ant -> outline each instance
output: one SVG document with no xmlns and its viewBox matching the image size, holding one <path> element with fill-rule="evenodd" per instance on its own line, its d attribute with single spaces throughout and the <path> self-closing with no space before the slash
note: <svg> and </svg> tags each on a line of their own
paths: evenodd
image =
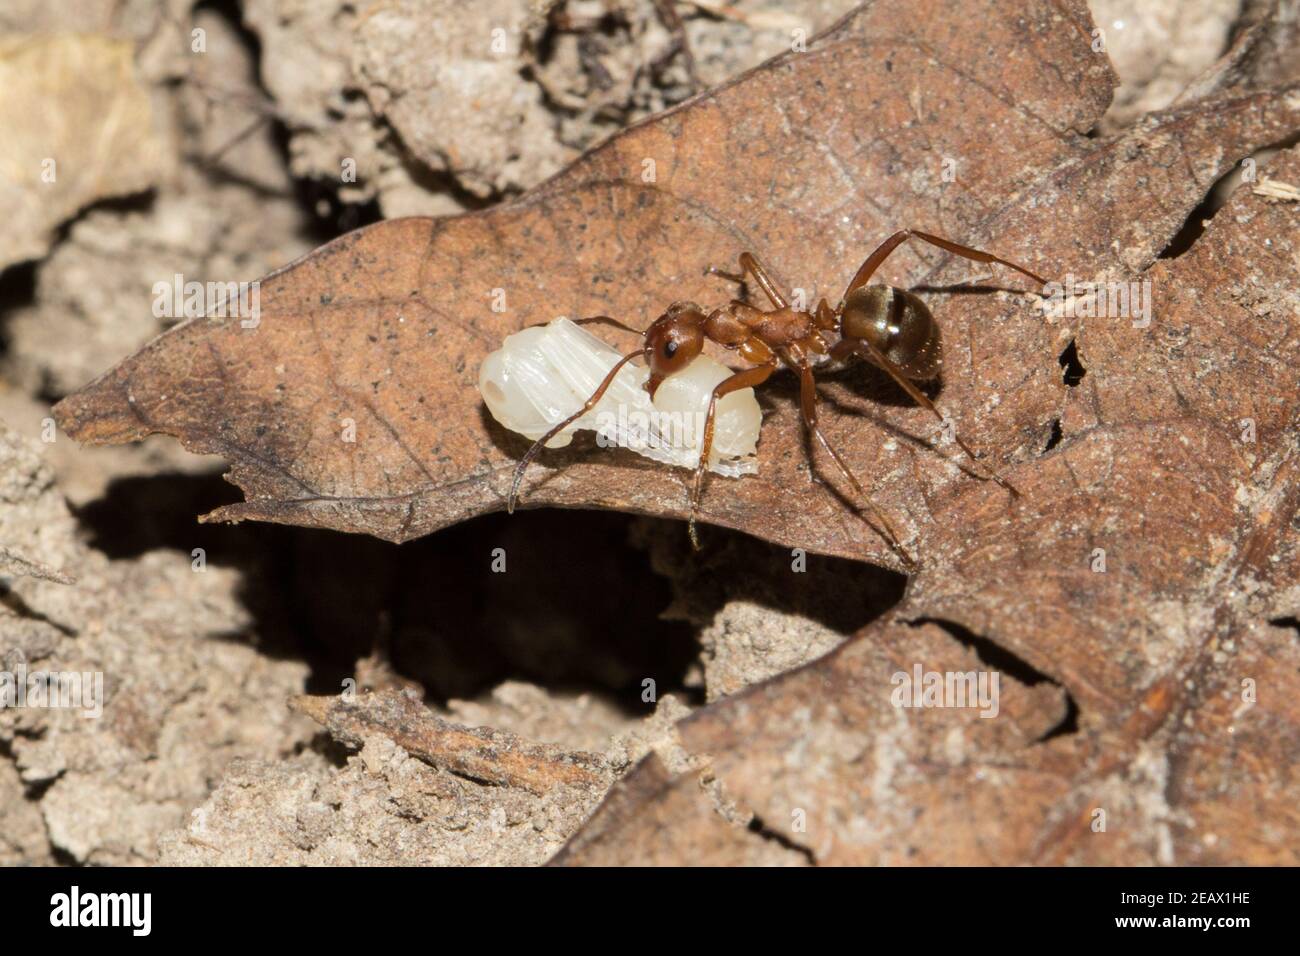
<svg viewBox="0 0 1300 956">
<path fill-rule="evenodd" d="M 844 363 L 857 357 L 884 370 L 912 399 L 947 424 L 942 412 L 915 384 L 935 380 L 942 366 L 939 326 L 928 307 L 915 293 L 883 284 L 867 284 L 882 262 L 906 240 L 914 238 L 975 262 L 1000 263 L 1045 286 L 1046 279 L 1001 257 L 924 232 L 910 229 L 894 233 L 866 258 L 849 284 L 838 307 L 832 309 L 823 297 L 813 311 L 793 309 L 762 264 L 748 251 L 739 256 L 740 273 L 728 273 L 711 266 L 706 272 L 742 284 L 751 275 L 773 306 L 767 311 L 736 299 L 708 314 L 695 302 L 676 301 L 643 332 L 605 315 L 582 319 L 580 323 L 604 322 L 643 336 L 642 346 L 619 360 L 583 406 L 532 445 L 516 467 L 506 509 L 513 512 L 521 480 L 529 463 L 550 440 L 596 405 L 623 366 L 639 356 L 649 361 L 650 375 L 645 385 L 652 398 L 664 378 L 686 368 L 702 351 L 706 339 L 736 353 L 753 367 L 739 369 L 712 390 L 691 492 L 689 532 L 693 547 L 699 548 L 696 519 L 713 437 L 716 402 L 731 392 L 761 385 L 780 368 L 794 369 L 800 376 L 802 418 L 809 433 L 816 438 L 873 513 L 891 547 L 915 567 L 891 523 L 870 497 L 819 429 L 813 367 L 828 363 Z M 983 474 L 1018 497 L 1020 491 L 981 462 L 970 447 L 953 431 L 954 441 Z"/>
</svg>

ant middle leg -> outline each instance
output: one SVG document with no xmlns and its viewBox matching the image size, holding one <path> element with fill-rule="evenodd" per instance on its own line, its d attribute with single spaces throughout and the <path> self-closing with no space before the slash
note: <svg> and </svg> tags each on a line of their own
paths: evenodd
<svg viewBox="0 0 1300 956">
<path fill-rule="evenodd" d="M 846 299 L 853 292 L 867 283 L 880 265 L 897 247 L 910 238 L 916 238 L 946 251 L 973 261 L 984 263 L 999 263 L 1021 273 L 1042 285 L 1046 285 L 1046 280 L 1025 268 L 998 256 L 927 233 L 917 230 L 908 229 L 897 232 L 884 241 L 864 262 L 848 285 L 844 295 Z"/>
<path fill-rule="evenodd" d="M 700 546 L 696 524 L 703 484 L 704 473 L 707 469 L 713 441 L 717 402 L 727 394 L 749 387 L 756 387 L 766 381 L 778 367 L 774 358 L 770 363 L 738 371 L 714 387 L 710 398 L 700 448 L 700 456 L 695 469 L 690 500 L 690 513 L 688 531 L 693 548 L 699 550 Z"/>
<path fill-rule="evenodd" d="M 640 336 L 646 335 L 646 330 L 635 329 L 619 320 L 609 316 L 603 315 L 597 315 L 573 320 L 575 324 L 581 326 L 596 323 L 603 323 Z"/>
<path fill-rule="evenodd" d="M 844 461 L 820 430 L 818 422 L 816 385 L 811 366 L 805 360 L 798 363 L 801 388 L 800 394 L 802 418 L 810 434 L 815 437 L 831 457 L 839 469 L 866 504 L 880 525 L 882 536 L 894 551 L 900 555 L 909 566 L 915 568 L 917 563 L 902 545 L 898 534 L 884 513 L 865 490 Z"/>
<path fill-rule="evenodd" d="M 924 394 L 905 374 L 902 370 L 871 343 L 865 339 L 843 338 L 830 352 L 832 360 L 840 361 L 852 355 L 865 360 L 883 370 L 916 402 L 933 413 L 943 426 L 948 427 L 950 422 L 929 397 Z M 950 432 L 954 441 L 972 463 L 976 465 L 986 480 L 992 480 L 1016 497 L 1022 496 L 1017 488 L 983 462 L 957 433 L 954 427 Z"/>
<path fill-rule="evenodd" d="M 744 281 L 747 274 L 752 276 L 776 309 L 788 308 L 788 302 L 779 290 L 771 275 L 755 256 L 748 252 L 744 252 L 739 256 L 740 273 L 730 273 L 712 266 L 706 268 L 706 274 L 716 275 L 739 283 Z"/>
</svg>

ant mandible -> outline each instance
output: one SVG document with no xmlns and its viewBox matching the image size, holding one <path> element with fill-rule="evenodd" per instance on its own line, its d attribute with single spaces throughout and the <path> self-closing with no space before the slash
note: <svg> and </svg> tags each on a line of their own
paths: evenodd
<svg viewBox="0 0 1300 956">
<path fill-rule="evenodd" d="M 910 228 L 893 234 L 866 258 L 849 284 L 838 307 L 831 309 L 824 297 L 813 311 L 793 309 L 761 263 L 748 251 L 739 256 L 739 275 L 710 267 L 707 272 L 739 283 L 751 274 L 773 306 L 767 311 L 735 299 L 708 314 L 695 302 L 675 301 L 644 333 L 606 315 L 582 319 L 580 323 L 604 322 L 643 336 L 642 346 L 620 359 L 582 407 L 536 442 L 516 466 L 506 509 L 513 512 L 521 480 L 529 463 L 547 443 L 597 404 L 624 365 L 638 357 L 646 357 L 651 371 L 645 386 L 652 398 L 663 379 L 686 368 L 702 351 L 706 339 L 736 353 L 753 367 L 738 370 L 712 390 L 691 492 L 689 533 L 693 545 L 699 549 L 696 519 L 713 437 L 717 401 L 731 392 L 760 385 L 781 367 L 796 370 L 800 377 L 802 418 L 806 426 L 875 515 L 889 544 L 911 564 L 915 563 L 903 548 L 895 530 L 821 432 L 818 422 L 814 367 L 859 358 L 884 370 L 911 398 L 945 423 L 943 414 L 915 383 L 932 381 L 942 365 L 939 327 L 927 305 L 915 294 L 892 286 L 867 283 L 882 263 L 904 241 L 914 238 L 975 262 L 1002 264 L 1045 286 L 1046 279 L 1001 257 Z M 1019 497 L 1019 490 L 982 463 L 967 444 L 953 432 L 954 441 L 983 474 Z"/>
</svg>

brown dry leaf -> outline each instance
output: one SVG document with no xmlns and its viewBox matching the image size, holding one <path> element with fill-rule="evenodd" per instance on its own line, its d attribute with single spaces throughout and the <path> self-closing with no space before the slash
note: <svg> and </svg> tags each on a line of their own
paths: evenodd
<svg viewBox="0 0 1300 956">
<path fill-rule="evenodd" d="M 942 501 L 931 560 L 896 610 L 824 659 L 699 712 L 679 724 L 681 740 L 723 792 L 775 834 L 824 863 L 1293 864 L 1300 858 L 1300 649 L 1294 629 L 1300 602 L 1300 491 L 1295 423 L 1300 404 L 1300 251 L 1293 214 L 1241 189 L 1188 253 L 1147 270 L 1155 299 L 1152 325 L 1136 331 L 1127 320 L 1088 319 L 1078 343 L 1087 375 L 1067 396 L 1062 443 L 1021 474 L 1026 502 L 1012 517 L 990 502 Z M 646 763 L 619 784 L 623 793 L 656 787 L 638 806 L 598 812 L 561 859 L 570 863 L 634 862 L 646 832 L 659 833 L 658 860 L 697 860 L 693 846 L 712 832 L 702 826 L 664 831 L 659 819 L 668 792 L 700 786 L 695 772 L 664 781 L 661 768 Z M 891 705 L 892 675 L 918 666 L 939 674 L 995 669 L 1002 674 L 1001 719 L 983 721 L 972 710 L 899 710 Z M 1278 173 L 1300 173 L 1300 156 L 1292 149 L 1278 165 Z"/>
<path fill-rule="evenodd" d="M 793 286 L 836 299 L 866 253 L 897 227 L 916 226 L 994 249 L 1047 275 L 1126 274 L 1147 266 L 1215 178 L 1257 145 L 1282 138 L 1299 110 L 1275 97 L 1252 96 L 1159 117 L 1122 141 L 1097 144 L 1083 135 L 1106 107 L 1113 80 L 1106 58 L 1091 51 L 1084 6 L 984 7 L 921 18 L 911 3 L 873 4 L 809 46 L 616 139 L 518 202 L 459 218 L 394 220 L 350 234 L 263 280 L 260 323 L 207 319 L 181 325 L 58 407 L 59 420 L 79 440 L 119 443 L 166 431 L 196 452 L 222 454 L 248 500 L 213 514 L 350 530 L 401 541 L 503 506 L 511 470 L 529 442 L 490 421 L 475 385 L 480 361 L 512 331 L 556 316 L 606 313 L 645 324 L 675 298 L 721 302 L 736 290 L 702 271 L 753 249 Z M 1072 331 L 1043 319 L 1032 296 L 964 293 L 931 297 L 945 327 L 947 369 L 941 399 L 969 440 L 1018 473 L 1044 445 L 1064 395 L 1056 360 Z M 756 479 L 710 481 L 704 501 L 705 518 L 786 544 L 898 566 L 878 535 L 808 470 L 790 376 L 771 389 Z M 872 373 L 859 371 L 827 386 L 826 432 L 923 556 L 936 529 L 931 510 L 936 499 L 988 492 L 926 443 L 939 434 L 924 410 L 871 403 L 858 395 Z M 624 449 L 602 455 L 582 441 L 573 449 L 546 455 L 525 486 L 525 505 L 597 506 L 660 515 L 684 515 L 688 473 L 660 468 Z M 910 247 L 887 262 L 883 277 L 898 282 L 950 283 L 976 274 L 971 265 Z M 508 312 L 491 311 L 496 289 L 504 290 Z M 943 182 L 944 162 L 956 162 L 956 183 Z M 1000 491 L 987 506 L 1016 510 Z"/>
<path fill-rule="evenodd" d="M 125 442 L 158 431 L 176 435 L 192 450 L 224 455 L 249 501 L 217 513 L 221 518 L 253 518 L 361 531 L 400 541 L 502 506 L 510 470 L 528 443 L 491 423 L 475 386 L 479 363 L 508 334 L 536 321 L 603 312 L 644 323 L 676 297 L 723 301 L 735 288 L 702 274 L 706 264 L 732 264 L 742 250 L 753 249 L 792 282 L 835 297 L 870 247 L 899 225 L 919 225 L 975 240 L 991 233 L 982 226 L 1015 196 L 1038 205 L 1036 233 L 1054 222 L 1071 250 L 1079 235 L 1062 214 L 1053 175 L 1087 175 L 1093 145 L 1080 135 L 1105 106 L 1112 81 L 1106 60 L 1078 41 L 1087 15 L 1067 20 L 1044 4 L 1028 32 L 1021 13 L 987 15 L 989 58 L 973 34 L 947 14 L 918 36 L 907 4 L 881 4 L 849 20 L 813 45 L 675 112 L 623 135 L 517 203 L 469 217 L 391 221 L 351 234 L 263 281 L 260 325 L 210 319 L 183 324 L 59 407 L 60 422 L 78 439 Z M 943 398 L 975 439 L 1007 450 L 1027 441 L 1012 409 L 1027 401 L 1035 437 L 1061 398 L 1052 384 L 1058 342 L 1022 299 L 948 302 L 950 381 Z M 892 561 L 873 531 L 809 476 L 787 385 L 765 425 L 757 480 L 712 482 L 704 509 L 711 520 L 817 550 Z M 628 451 L 601 456 L 588 450 L 543 456 L 558 472 L 533 474 L 524 503 L 604 506 L 657 514 L 683 514 L 686 475 L 652 466 Z M 827 408 L 828 427 L 892 513 L 924 515 L 917 484 L 947 486 L 959 478 L 935 453 L 904 447 L 881 454 L 882 428 Z M 1038 362 L 979 355 L 980 382 L 971 382 L 962 315 L 976 311 L 1024 332 Z M 998 229 L 997 248 L 1040 265 L 1050 260 L 1041 235 Z M 905 430 L 931 431 L 912 410 L 874 410 Z M 904 252 L 891 265 L 900 275 L 936 258 L 925 250 Z M 944 157 L 960 158 L 959 188 L 939 180 Z M 1016 383 L 1015 399 L 984 415 L 990 397 Z M 1027 98 L 1009 87 L 1031 72 L 1037 77 Z M 493 289 L 504 289 L 509 311 L 493 313 Z M 356 442 L 341 440 L 347 422 L 355 422 Z M 643 182 L 651 161 L 656 182 Z"/>
<path fill-rule="evenodd" d="M 131 441 L 160 430 L 227 459 L 248 500 L 214 514 L 336 528 L 403 540 L 502 506 L 511 468 L 528 443 L 489 422 L 474 385 L 480 360 L 512 330 L 559 315 L 609 313 L 642 324 L 677 297 L 721 302 L 734 291 L 700 273 L 752 249 L 792 286 L 834 299 L 865 254 L 894 229 L 916 226 L 997 252 L 1054 278 L 1151 280 L 1152 322 L 1044 316 L 1016 279 L 999 275 L 990 294 L 946 288 L 979 272 L 968 263 L 910 246 L 887 262 L 882 279 L 924 287 L 945 331 L 946 371 L 939 402 L 1025 493 L 1019 500 L 946 464 L 925 411 L 864 398 L 869 373 L 838 376 L 823 387 L 825 429 L 924 562 L 900 607 L 827 658 L 696 713 L 678 728 L 695 769 L 674 775 L 650 758 L 575 840 L 566 862 L 637 860 L 636 847 L 661 839 L 654 859 L 701 862 L 700 846 L 740 859 L 744 847 L 715 831 L 722 816 L 822 862 L 1295 862 L 1300 649 L 1293 634 L 1272 624 L 1300 608 L 1296 548 L 1297 248 L 1293 209 L 1239 192 L 1187 254 L 1156 259 L 1216 180 L 1257 148 L 1287 141 L 1300 127 L 1300 90 L 1224 93 L 1149 117 L 1113 141 L 1085 136 L 1106 107 L 1114 81 L 1083 4 L 880 3 L 858 12 L 808 47 L 621 136 L 516 203 L 459 219 L 391 221 L 345 237 L 265 280 L 260 326 L 201 320 L 177 327 L 58 408 L 61 423 L 83 441 Z M 704 517 L 780 543 L 897 566 L 878 537 L 808 472 L 790 377 L 770 388 L 757 478 L 709 482 Z M 546 455 L 525 490 L 527 505 L 595 506 L 682 517 L 687 475 L 578 444 Z M 890 704 L 893 674 L 922 670 L 1002 674 L 1001 720 L 982 720 L 971 710 L 902 710 Z M 1063 382 L 1058 357 L 1072 340 L 1088 373 L 1076 388 Z M 696 813 L 702 777 L 733 812 Z M 1268 173 L 1294 183 L 1298 160 L 1283 153 Z M 505 289 L 509 312 L 491 312 L 493 289 Z M 695 808 L 674 824 L 665 803 Z M 356 442 L 339 440 L 346 421 L 356 422 Z"/>
</svg>

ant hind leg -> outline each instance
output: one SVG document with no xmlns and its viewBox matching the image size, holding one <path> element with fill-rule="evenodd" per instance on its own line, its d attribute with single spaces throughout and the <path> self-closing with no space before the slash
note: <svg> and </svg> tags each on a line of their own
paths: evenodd
<svg viewBox="0 0 1300 956">
<path fill-rule="evenodd" d="M 872 513 L 879 525 L 882 536 L 894 551 L 902 557 L 908 566 L 914 568 L 918 566 L 915 560 L 902 545 L 898 534 L 884 513 L 870 497 L 839 454 L 829 442 L 819 428 L 816 408 L 818 399 L 812 369 L 806 362 L 799 362 L 798 366 L 801 386 L 801 410 L 805 426 L 826 451 Z"/>
<path fill-rule="evenodd" d="M 948 429 L 954 441 L 972 463 L 980 470 L 982 478 L 993 481 L 1016 497 L 1021 497 L 1021 493 L 1014 485 L 983 462 L 960 436 L 935 403 L 916 386 L 895 363 L 891 361 L 866 339 L 844 338 L 832 349 L 831 356 L 833 360 L 842 360 L 850 355 L 854 355 L 882 369 L 915 401 L 935 415 L 943 428 Z"/>
<path fill-rule="evenodd" d="M 868 282 L 876 270 L 895 249 L 909 239 L 915 238 L 948 252 L 976 262 L 1001 264 L 1021 273 L 1042 285 L 1047 284 L 1045 279 L 1023 267 L 993 254 L 954 242 L 935 235 L 916 230 L 907 229 L 897 232 L 885 240 L 863 263 L 849 284 L 844 294 L 845 298 Z"/>
</svg>

